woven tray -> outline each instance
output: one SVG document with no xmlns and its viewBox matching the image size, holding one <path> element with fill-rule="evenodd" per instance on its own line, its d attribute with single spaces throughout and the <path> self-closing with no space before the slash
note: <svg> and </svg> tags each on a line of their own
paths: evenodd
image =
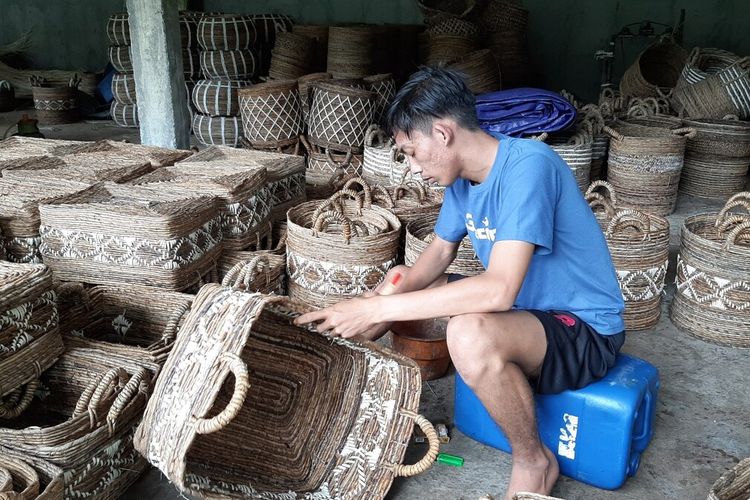
<svg viewBox="0 0 750 500">
<path fill-rule="evenodd" d="M 250 294 L 210 284 L 201 290 L 160 379 L 135 438 L 136 447 L 184 493 L 208 498 L 269 497 L 306 495 L 337 498 L 383 499 L 395 476 L 408 476 L 426 470 L 437 456 L 438 444 L 433 427 L 417 413 L 421 383 L 415 363 L 376 345 L 329 338 L 293 325 L 292 319 L 307 308 L 286 298 Z M 426 456 L 414 466 L 400 465 L 415 422 L 426 431 L 431 446 Z M 186 370 L 185 359 L 197 359 L 190 370 Z M 226 380 L 231 372 L 235 377 L 234 387 Z M 211 408 L 226 408 L 216 414 Z"/>
<path fill-rule="evenodd" d="M 422 218 L 407 225 L 406 229 L 405 262 L 406 266 L 412 266 L 416 261 L 418 257 L 435 237 L 433 229 L 437 220 L 437 215 L 430 215 Z M 461 242 L 459 246 L 457 256 L 447 269 L 445 273 L 457 274 L 465 276 L 474 276 L 484 272 L 484 268 L 475 253 L 471 244 L 470 240 L 467 235 Z"/>
<path fill-rule="evenodd" d="M 149 162 L 139 158 L 130 156 L 115 157 L 111 155 L 104 155 L 85 153 L 62 157 L 38 157 L 25 162 L 20 162 L 15 166 L 2 170 L 3 179 L 10 181 L 33 181 L 40 178 L 45 178 L 51 181 L 73 179 L 77 182 L 91 184 L 102 181 L 108 181 L 120 183 L 131 180 L 152 171 L 153 167 Z"/>
<path fill-rule="evenodd" d="M 62 155 L 68 161 L 74 161 L 77 154 L 94 154 L 99 155 L 90 162 L 113 162 L 125 158 L 148 162 L 155 167 L 169 166 L 192 155 L 193 151 L 167 148 L 137 144 L 120 141 L 106 139 L 94 142 L 84 143 Z"/>
<path fill-rule="evenodd" d="M 352 191 L 348 190 L 337 193 L 325 201 L 310 201 L 288 210 L 287 256 L 287 268 L 289 295 L 315 307 L 333 304 L 347 298 L 371 291 L 381 282 L 388 270 L 396 264 L 401 224 L 396 216 L 388 210 L 372 205 L 371 201 Z"/>
<path fill-rule="evenodd" d="M 240 114 L 240 109 L 238 97 L 238 90 L 243 87 L 252 85 L 251 81 L 239 80 L 241 81 L 225 80 L 199 80 L 192 91 L 192 102 L 198 112 L 210 116 L 236 116 Z"/>
<path fill-rule="evenodd" d="M 325 82 L 315 82 L 313 86 L 313 95 L 308 119 L 309 125 L 309 141 L 318 146 L 339 151 L 346 151 L 351 150 L 355 153 L 362 153 L 367 129 L 372 122 L 375 96 L 372 92 Z"/>
<path fill-rule="evenodd" d="M 206 78 L 210 79 L 229 80 L 250 80 L 257 75 L 258 67 L 256 54 L 251 50 L 207 50 L 200 52 L 200 63 L 201 69 Z"/>
<path fill-rule="evenodd" d="M 41 201 L 58 196 L 68 195 L 88 188 L 89 184 L 56 179 L 34 178 L 35 179 L 17 180 L 0 179 L 0 227 L 4 240 L 5 256 L 8 261 L 22 263 L 42 263 L 42 258 L 39 249 L 41 242 L 39 231 L 40 222 L 38 206 Z"/>
<path fill-rule="evenodd" d="M 240 108 L 242 113 L 243 135 L 253 147 L 264 148 L 284 147 L 296 142 L 303 131 L 304 125 L 299 92 L 296 80 L 279 80 L 260 84 L 241 89 L 239 93 Z"/>
<path fill-rule="evenodd" d="M 218 201 L 216 198 L 161 194 L 140 187 L 101 183 L 81 192 L 41 204 L 39 208 L 41 219 L 40 234 L 42 238 L 41 252 L 45 261 L 61 281 L 80 281 L 92 284 L 117 285 L 123 283 L 156 286 L 176 291 L 182 291 L 199 282 L 214 268 L 220 252 L 222 235 Z"/>
<path fill-rule="evenodd" d="M 132 182 L 157 192 L 167 192 L 188 197 L 215 196 L 220 200 L 221 214 L 221 226 L 223 234 L 223 247 L 227 249 L 242 250 L 253 244 L 258 244 L 266 233 L 271 210 L 271 191 L 267 185 L 267 170 L 260 164 L 247 166 L 218 162 L 194 162 L 160 169 Z"/>
<path fill-rule="evenodd" d="M 677 287 L 671 309 L 671 319 L 676 326 L 691 335 L 710 342 L 733 347 L 750 348 L 750 336 L 747 326 L 750 322 L 750 216 L 750 192 L 743 192 L 731 197 L 721 212 L 695 215 L 686 218 L 682 226 L 680 250 L 678 255 L 676 279 Z M 729 211 L 740 206 L 747 213 L 737 214 Z"/>
<path fill-rule="evenodd" d="M 0 167 L 2 167 L 2 162 L 39 156 L 52 155 L 62 155 L 74 150 L 89 143 L 82 141 L 70 141 L 54 139 L 47 139 L 13 136 L 0 142 Z"/>
<path fill-rule="evenodd" d="M 215 145 L 235 147 L 239 145 L 242 135 L 241 122 L 239 118 L 235 116 L 223 117 L 225 116 L 218 116 L 214 117 L 198 113 L 194 113 L 192 124 L 192 130 L 198 141 L 205 145 Z"/>
<path fill-rule="evenodd" d="M 274 293 L 281 295 L 286 293 L 285 257 L 266 251 L 224 251 L 219 262 L 219 275 L 222 281 L 222 285 L 247 292 Z"/>
</svg>

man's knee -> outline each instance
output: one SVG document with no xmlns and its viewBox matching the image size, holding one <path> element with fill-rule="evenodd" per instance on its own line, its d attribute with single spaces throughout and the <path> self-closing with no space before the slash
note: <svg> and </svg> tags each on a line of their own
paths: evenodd
<svg viewBox="0 0 750 500">
<path fill-rule="evenodd" d="M 457 370 L 468 385 L 473 386 L 476 382 L 501 370 L 508 357 L 494 337 L 503 333 L 492 330 L 485 314 L 465 314 L 452 317 L 448 323 L 447 332 L 447 342 L 453 363 Z"/>
</svg>

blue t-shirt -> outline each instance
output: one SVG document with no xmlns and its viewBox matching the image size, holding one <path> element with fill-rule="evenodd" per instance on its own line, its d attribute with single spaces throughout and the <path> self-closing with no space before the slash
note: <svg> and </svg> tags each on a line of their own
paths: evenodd
<svg viewBox="0 0 750 500">
<path fill-rule="evenodd" d="M 622 315 L 624 304 L 615 271 L 604 236 L 591 210 L 581 194 L 570 168 L 552 149 L 541 141 L 514 138 L 497 134 L 500 144 L 491 171 L 482 183 L 474 185 L 461 177 L 445 190 L 445 198 L 435 229 L 436 234 L 443 240 L 458 242 L 468 233 L 476 252 L 484 267 L 488 267 L 493 244 L 497 241 L 510 240 L 526 241 L 536 246 L 529 268 L 514 305 L 518 309 L 563 310 L 574 313 L 600 333 L 606 335 L 618 333 L 624 330 Z"/>
</svg>

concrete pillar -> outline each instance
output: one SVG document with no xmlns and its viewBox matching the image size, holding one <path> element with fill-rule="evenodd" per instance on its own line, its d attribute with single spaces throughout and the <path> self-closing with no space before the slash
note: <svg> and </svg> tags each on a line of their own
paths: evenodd
<svg viewBox="0 0 750 500">
<path fill-rule="evenodd" d="M 178 18 L 178 9 L 181 4 L 180 0 L 127 0 L 131 38 L 131 56 L 133 61 L 141 139 L 142 144 L 165 147 L 187 149 L 190 144 L 190 118 L 186 103 L 187 99 L 183 71 L 181 39 Z"/>
</svg>

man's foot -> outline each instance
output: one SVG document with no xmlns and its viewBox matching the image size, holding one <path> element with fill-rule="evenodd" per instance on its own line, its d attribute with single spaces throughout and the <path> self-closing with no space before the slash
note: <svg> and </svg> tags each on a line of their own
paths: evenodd
<svg viewBox="0 0 750 500">
<path fill-rule="evenodd" d="M 514 460 L 507 492 L 506 496 L 506 500 L 511 500 L 516 492 L 528 492 L 549 495 L 559 475 L 559 468 L 556 457 L 546 446 L 542 445 L 543 452 L 545 457 L 534 461 L 526 462 L 522 462 Z"/>
</svg>

